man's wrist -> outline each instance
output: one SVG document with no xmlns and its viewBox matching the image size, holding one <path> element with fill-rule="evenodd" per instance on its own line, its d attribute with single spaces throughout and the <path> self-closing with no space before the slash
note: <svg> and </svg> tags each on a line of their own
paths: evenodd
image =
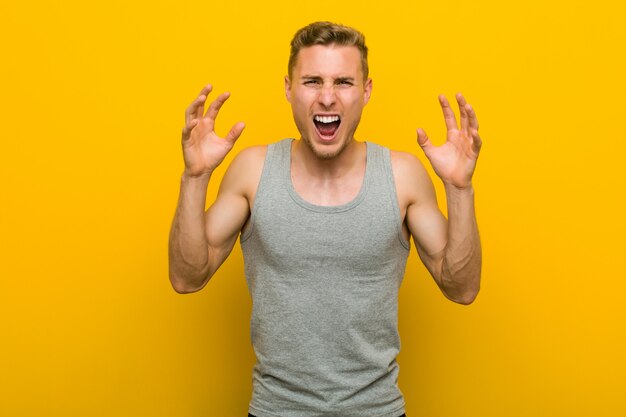
<svg viewBox="0 0 626 417">
<path fill-rule="evenodd" d="M 206 172 L 199 174 L 193 174 L 189 172 L 186 170 L 184 170 L 182 176 L 182 180 L 188 182 L 204 182 L 209 180 L 212 174 L 212 172 Z"/>
<path fill-rule="evenodd" d="M 460 186 L 449 183 L 444 182 L 444 187 L 447 195 L 453 194 L 456 195 L 465 195 L 463 194 L 472 195 L 474 194 L 474 190 L 473 186 L 471 182 L 464 186 Z"/>
</svg>

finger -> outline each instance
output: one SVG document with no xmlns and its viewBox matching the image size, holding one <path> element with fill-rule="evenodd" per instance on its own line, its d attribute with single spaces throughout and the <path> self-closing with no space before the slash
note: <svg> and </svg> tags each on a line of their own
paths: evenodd
<svg viewBox="0 0 626 417">
<path fill-rule="evenodd" d="M 225 92 L 221 94 L 210 104 L 204 117 L 206 119 L 208 119 L 214 122 L 218 114 L 220 109 L 225 102 L 230 96 L 230 92 Z"/>
<path fill-rule="evenodd" d="M 202 89 L 198 96 L 191 104 L 186 110 L 185 115 L 185 123 L 187 124 L 195 118 L 201 118 L 204 110 L 204 104 L 208 96 L 212 89 L 212 86 L 209 84 Z"/>
<path fill-rule="evenodd" d="M 433 146 L 424 130 L 422 128 L 418 128 L 417 131 L 417 141 L 420 147 L 423 149 L 426 154 L 428 154 L 431 147 Z"/>
<path fill-rule="evenodd" d="M 443 112 L 444 118 L 446 125 L 448 131 L 453 130 L 458 130 L 458 127 L 455 115 L 446 98 L 444 95 L 439 95 L 439 99 L 441 107 Z"/>
<path fill-rule="evenodd" d="M 188 124 L 195 119 L 201 118 L 204 110 L 204 104 L 206 100 L 207 96 L 205 95 L 199 95 L 190 105 L 187 109 L 185 115 L 185 123 Z"/>
<path fill-rule="evenodd" d="M 213 86 L 211 84 L 207 84 L 200 92 L 199 95 L 205 95 L 205 96 L 209 94 L 212 90 Z"/>
<path fill-rule="evenodd" d="M 473 108 L 468 102 L 465 106 L 466 111 L 467 111 L 469 123 L 469 128 L 472 129 L 478 130 L 479 126 L 476 114 Z"/>
<path fill-rule="evenodd" d="M 472 150 L 477 154 L 479 153 L 482 146 L 482 141 L 480 137 L 477 129 L 470 128 L 470 133 L 472 137 Z"/>
<path fill-rule="evenodd" d="M 228 133 L 225 138 L 226 140 L 234 143 L 239 137 L 244 129 L 246 125 L 242 122 L 237 122 L 231 129 Z"/>
<path fill-rule="evenodd" d="M 208 96 L 212 90 L 213 88 L 211 84 L 207 84 L 201 91 L 198 98 L 204 97 L 202 101 L 202 106 L 199 106 L 196 110 L 196 112 L 195 117 L 199 119 L 203 117 L 202 116 L 204 111 L 204 105 Z"/>
<path fill-rule="evenodd" d="M 184 142 L 190 138 L 190 134 L 193 129 L 198 123 L 198 119 L 193 119 L 190 123 L 186 124 L 182 131 L 182 138 L 183 142 Z"/>
<path fill-rule="evenodd" d="M 456 99 L 459 107 L 460 119 L 461 130 L 468 132 L 468 124 L 469 126 L 468 113 L 466 107 L 466 101 L 463 95 L 460 92 L 456 94 Z"/>
</svg>

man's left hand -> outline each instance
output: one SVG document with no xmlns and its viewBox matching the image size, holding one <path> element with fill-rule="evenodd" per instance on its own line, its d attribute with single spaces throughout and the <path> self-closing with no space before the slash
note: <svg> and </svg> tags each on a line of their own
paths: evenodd
<svg viewBox="0 0 626 417">
<path fill-rule="evenodd" d="M 417 140 L 431 164 L 435 172 L 446 185 L 451 185 L 457 188 L 462 189 L 470 187 L 473 174 L 482 143 L 478 131 L 479 127 L 475 112 L 471 105 L 467 103 L 461 93 L 457 93 L 456 98 L 458 103 L 461 122 L 459 127 L 454 113 L 445 96 L 440 94 L 439 99 L 447 129 L 447 142 L 440 146 L 436 146 L 432 144 L 423 129 L 419 128 L 417 132 Z"/>
</svg>

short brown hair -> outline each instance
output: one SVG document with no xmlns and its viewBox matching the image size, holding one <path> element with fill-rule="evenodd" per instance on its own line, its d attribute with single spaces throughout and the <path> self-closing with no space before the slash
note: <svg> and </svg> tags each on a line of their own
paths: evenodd
<svg viewBox="0 0 626 417">
<path fill-rule="evenodd" d="M 323 45 L 354 46 L 359 49 L 361 57 L 361 62 L 364 80 L 368 78 L 369 71 L 367 57 L 368 49 L 365 43 L 365 38 L 362 33 L 353 28 L 339 24 L 325 21 L 320 21 L 309 24 L 297 31 L 291 42 L 291 48 L 288 66 L 288 74 L 290 79 L 296 63 L 298 54 L 301 49 L 315 45 Z"/>
</svg>

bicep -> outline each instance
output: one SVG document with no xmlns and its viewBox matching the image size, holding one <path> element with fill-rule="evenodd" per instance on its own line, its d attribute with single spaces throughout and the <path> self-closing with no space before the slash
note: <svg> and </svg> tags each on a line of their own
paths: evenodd
<svg viewBox="0 0 626 417">
<path fill-rule="evenodd" d="M 222 187 L 215 201 L 205 213 L 205 233 L 207 240 L 209 251 L 210 263 L 215 265 L 215 269 L 220 266 L 232 250 L 239 234 L 249 215 L 249 208 L 247 198 L 235 190 L 224 189 Z"/>
<path fill-rule="evenodd" d="M 447 221 L 439 209 L 433 184 L 427 172 L 419 160 L 410 154 L 394 153 L 392 161 L 394 162 L 394 175 L 399 197 L 400 206 L 405 207 L 404 220 L 406 226 L 413 239 L 419 255 L 422 261 L 436 280 L 447 241 Z"/>
<path fill-rule="evenodd" d="M 443 258 L 444 251 L 447 243 L 447 221 L 439 209 L 433 192 L 433 197 L 428 199 L 417 202 L 408 207 L 407 212 L 406 222 L 413 239 L 420 258 L 435 279 L 437 279 Z"/>
<path fill-rule="evenodd" d="M 216 200 L 205 213 L 205 231 L 209 253 L 209 261 L 211 265 L 212 273 L 221 265 L 231 252 L 243 227 L 250 215 L 250 201 L 254 195 L 262 170 L 265 152 L 264 148 L 259 147 L 245 149 L 235 158 L 227 170 L 222 180 Z"/>
</svg>

